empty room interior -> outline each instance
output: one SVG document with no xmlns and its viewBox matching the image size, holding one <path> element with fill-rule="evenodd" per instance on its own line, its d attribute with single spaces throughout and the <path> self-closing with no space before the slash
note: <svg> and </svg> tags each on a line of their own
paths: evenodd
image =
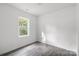
<svg viewBox="0 0 79 59">
<path fill-rule="evenodd" d="M 79 23 L 79 17 L 77 17 L 77 16 L 79 12 L 78 9 L 79 11 L 79 4 L 73 3 L 0 3 L 0 56 L 77 56 L 79 55 L 78 40 L 79 42 L 78 38 L 79 34 L 78 35 L 79 29 L 79 25 L 78 27 Z"/>
</svg>

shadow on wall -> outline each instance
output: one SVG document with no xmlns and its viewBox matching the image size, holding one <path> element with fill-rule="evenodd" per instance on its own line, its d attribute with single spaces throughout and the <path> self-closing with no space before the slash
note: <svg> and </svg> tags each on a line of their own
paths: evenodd
<svg viewBox="0 0 79 59">
<path fill-rule="evenodd" d="M 45 31 L 43 31 L 41 35 L 42 35 L 42 40 L 40 40 L 44 43 L 51 42 L 53 43 L 56 42 L 56 31 L 57 31 L 55 27 L 52 28 L 50 25 L 46 25 L 45 27 Z"/>
</svg>

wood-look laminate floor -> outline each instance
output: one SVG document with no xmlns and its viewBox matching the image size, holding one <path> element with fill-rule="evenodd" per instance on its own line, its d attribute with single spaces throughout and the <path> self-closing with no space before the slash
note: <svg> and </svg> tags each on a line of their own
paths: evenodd
<svg viewBox="0 0 79 59">
<path fill-rule="evenodd" d="M 38 42 L 33 44 L 18 50 L 12 53 L 7 55 L 8 56 L 76 56 L 76 53 L 74 52 L 63 49 L 53 46 L 43 43 Z"/>
</svg>

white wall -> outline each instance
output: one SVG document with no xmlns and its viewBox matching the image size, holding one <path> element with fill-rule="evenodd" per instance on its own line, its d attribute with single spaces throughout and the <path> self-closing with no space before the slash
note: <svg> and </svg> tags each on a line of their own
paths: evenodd
<svg viewBox="0 0 79 59">
<path fill-rule="evenodd" d="M 77 47 L 78 51 L 77 50 L 78 54 L 79 57 L 79 3 L 77 3 L 76 8 L 77 19 L 76 22 L 76 33 L 77 45 L 78 43 Z"/>
<path fill-rule="evenodd" d="M 2 54 L 10 51 L 23 46 L 36 41 L 36 25 L 35 27 L 36 23 L 37 18 L 34 16 L 30 14 L 24 12 L 16 8 L 15 8 L 12 6 L 5 4 L 0 4 L 0 54 Z M 31 20 L 30 29 L 30 36 L 23 38 L 19 38 L 18 35 L 18 17 L 19 17 L 22 16 L 29 18 L 30 22 Z"/>
<path fill-rule="evenodd" d="M 39 30 L 40 28 L 39 33 L 39 37 L 41 34 L 42 31 L 44 33 L 43 37 L 44 36 L 43 38 L 46 39 L 46 43 L 56 46 L 69 50 L 73 51 L 77 51 L 77 49 L 76 45 L 77 47 L 76 43 L 76 39 L 75 36 L 76 38 L 75 33 L 76 33 L 75 30 L 76 30 L 75 27 L 75 6 L 70 6 L 72 7 L 67 7 L 57 11 L 53 13 L 52 12 L 48 14 L 40 16 L 39 19 L 39 25 L 40 23 L 39 27 L 40 26 Z M 40 40 L 41 38 L 40 36 L 39 39 L 39 41 L 43 41 L 45 40 Z"/>
</svg>

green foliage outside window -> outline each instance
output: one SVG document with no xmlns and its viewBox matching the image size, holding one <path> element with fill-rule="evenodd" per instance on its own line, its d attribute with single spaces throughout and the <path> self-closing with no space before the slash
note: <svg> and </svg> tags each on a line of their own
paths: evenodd
<svg viewBox="0 0 79 59">
<path fill-rule="evenodd" d="M 27 35 L 28 33 L 28 19 L 24 17 L 21 17 L 19 20 L 19 26 L 20 28 L 19 29 L 20 35 Z"/>
</svg>

